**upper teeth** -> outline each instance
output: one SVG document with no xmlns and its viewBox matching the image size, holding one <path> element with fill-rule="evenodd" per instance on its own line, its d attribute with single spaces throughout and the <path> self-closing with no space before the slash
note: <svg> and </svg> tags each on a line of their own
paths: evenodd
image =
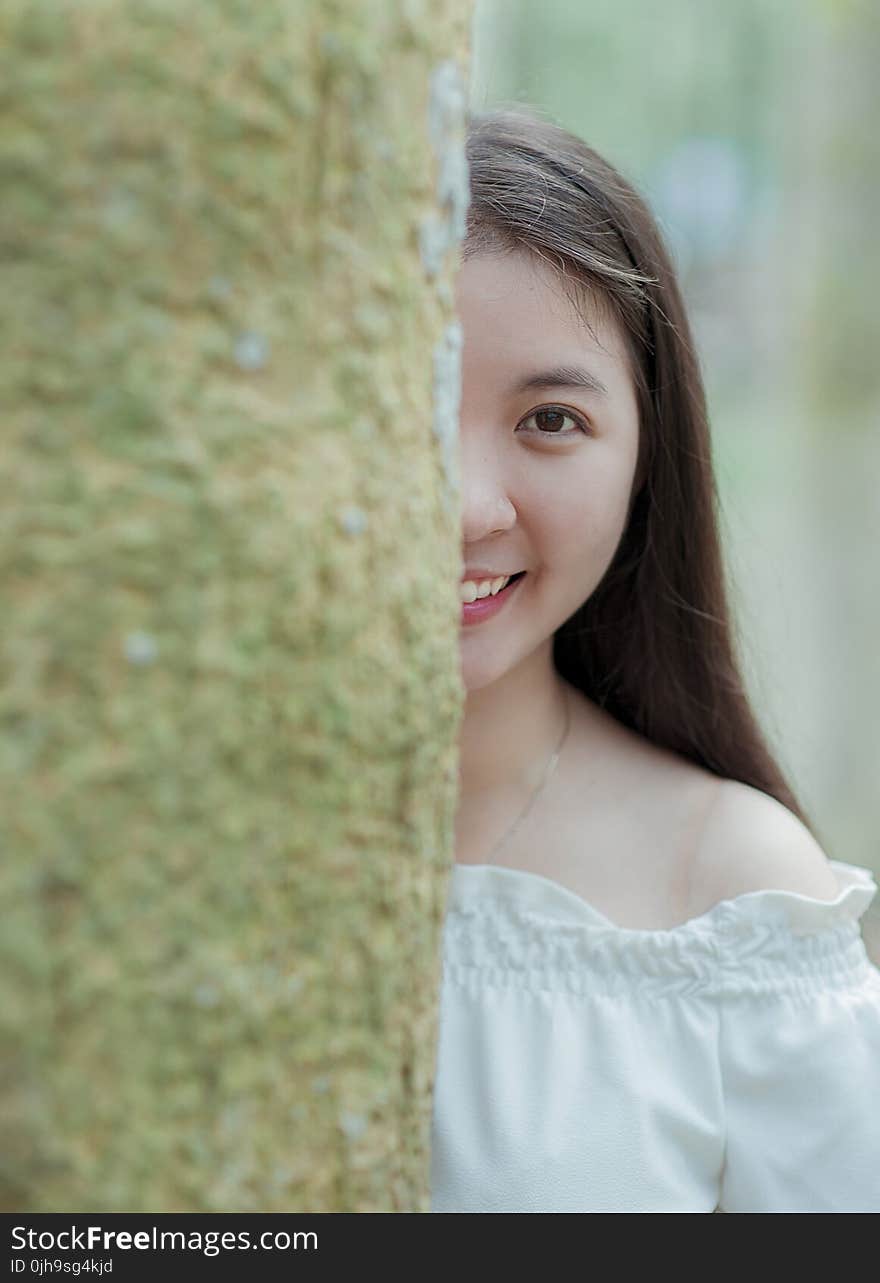
<svg viewBox="0 0 880 1283">
<path fill-rule="evenodd" d="M 461 603 L 470 603 L 477 599 L 483 598 L 490 594 L 495 595 L 508 584 L 512 576 L 504 576 L 491 580 L 478 581 L 468 580 L 462 581 L 460 588 Z"/>
</svg>

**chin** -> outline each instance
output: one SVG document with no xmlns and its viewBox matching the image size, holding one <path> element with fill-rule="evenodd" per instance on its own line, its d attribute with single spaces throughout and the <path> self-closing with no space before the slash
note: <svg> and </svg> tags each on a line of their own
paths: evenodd
<svg viewBox="0 0 880 1283">
<path fill-rule="evenodd" d="M 508 671 L 507 666 L 500 663 L 497 655 L 488 654 L 469 658 L 465 656 L 461 656 L 460 672 L 465 691 L 470 694 L 487 687 L 491 685 Z"/>
<path fill-rule="evenodd" d="M 461 675 L 466 694 L 470 695 L 491 685 L 501 674 L 497 672 L 486 673 L 473 671 L 463 666 Z"/>
</svg>

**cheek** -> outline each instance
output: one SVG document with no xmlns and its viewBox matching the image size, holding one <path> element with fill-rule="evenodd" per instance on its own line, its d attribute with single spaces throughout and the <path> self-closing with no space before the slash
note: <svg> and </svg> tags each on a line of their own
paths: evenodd
<svg viewBox="0 0 880 1283">
<path fill-rule="evenodd" d="M 604 568 L 611 560 L 626 524 L 630 477 L 621 477 L 614 469 L 573 469 L 564 486 L 556 485 L 542 506 L 545 515 L 542 524 L 544 551 L 548 561 L 580 568 L 588 575 L 598 567 Z"/>
</svg>

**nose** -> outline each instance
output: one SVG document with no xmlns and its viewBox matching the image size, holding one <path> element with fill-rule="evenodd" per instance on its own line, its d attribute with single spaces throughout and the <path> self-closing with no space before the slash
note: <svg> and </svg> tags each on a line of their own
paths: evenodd
<svg viewBox="0 0 880 1283">
<path fill-rule="evenodd" d="M 511 497 L 501 461 L 486 442 L 485 434 L 461 432 L 461 491 L 462 537 L 465 546 L 474 545 L 494 534 L 509 530 L 516 523 L 517 513 Z"/>
</svg>

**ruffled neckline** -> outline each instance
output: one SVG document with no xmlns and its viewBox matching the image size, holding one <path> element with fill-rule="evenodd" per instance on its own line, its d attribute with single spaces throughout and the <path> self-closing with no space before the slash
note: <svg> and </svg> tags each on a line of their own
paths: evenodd
<svg viewBox="0 0 880 1283">
<path fill-rule="evenodd" d="M 789 890 L 759 889 L 723 899 L 704 912 L 670 928 L 635 928 L 615 923 L 577 893 L 556 880 L 537 873 L 502 865 L 454 863 L 449 884 L 447 907 L 467 911 L 482 904 L 501 903 L 506 907 L 573 926 L 586 927 L 599 934 L 674 942 L 724 929 L 785 925 L 796 935 L 808 934 L 858 922 L 877 893 L 878 886 L 871 869 L 839 860 L 828 860 L 839 884 L 839 895 L 827 901 Z"/>
</svg>

